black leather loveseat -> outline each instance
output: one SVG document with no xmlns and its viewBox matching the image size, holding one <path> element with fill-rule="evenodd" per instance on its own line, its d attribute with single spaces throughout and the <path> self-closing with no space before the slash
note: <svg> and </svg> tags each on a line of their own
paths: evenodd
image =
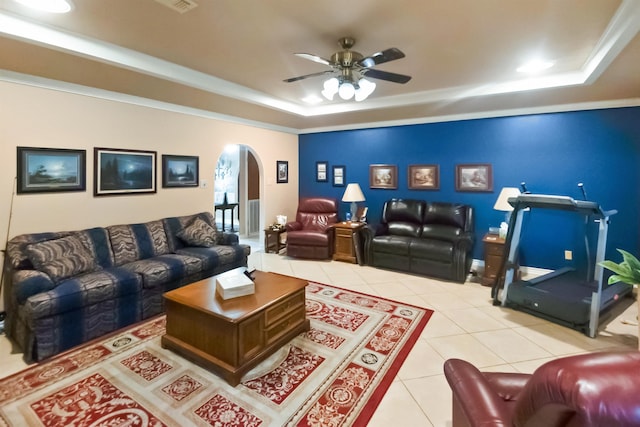
<svg viewBox="0 0 640 427">
<path fill-rule="evenodd" d="M 409 272 L 463 283 L 471 267 L 474 236 L 473 208 L 467 205 L 407 199 L 392 199 L 384 203 L 380 224 L 376 226 L 368 225 L 364 233 L 364 244 L 367 264 L 372 266 Z"/>
</svg>

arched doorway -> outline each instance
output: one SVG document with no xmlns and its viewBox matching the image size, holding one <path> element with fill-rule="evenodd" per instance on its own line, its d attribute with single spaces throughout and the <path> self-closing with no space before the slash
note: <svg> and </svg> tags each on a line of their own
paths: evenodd
<svg viewBox="0 0 640 427">
<path fill-rule="evenodd" d="M 221 229 L 224 223 L 225 231 L 232 231 L 239 234 L 239 238 L 256 240 L 260 238 L 261 222 L 260 213 L 261 183 L 260 162 L 250 147 L 245 145 L 231 144 L 226 146 L 223 152 L 218 159 L 216 166 L 214 180 L 214 203 L 216 207 L 216 223 Z"/>
</svg>

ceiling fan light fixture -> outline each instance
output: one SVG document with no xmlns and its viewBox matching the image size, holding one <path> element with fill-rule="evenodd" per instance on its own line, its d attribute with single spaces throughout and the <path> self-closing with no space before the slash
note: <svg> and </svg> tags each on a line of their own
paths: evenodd
<svg viewBox="0 0 640 427">
<path fill-rule="evenodd" d="M 358 88 L 355 92 L 355 100 L 358 102 L 365 100 L 368 96 L 372 94 L 376 87 L 376 84 L 364 78 L 361 78 L 358 83 Z"/>
<path fill-rule="evenodd" d="M 339 88 L 339 84 L 340 84 L 338 79 L 334 77 L 332 77 L 324 82 L 324 89 L 321 93 L 326 99 L 331 100 L 332 100 L 336 93 L 338 93 Z"/>
<path fill-rule="evenodd" d="M 352 99 L 356 91 L 354 85 L 350 82 L 343 82 L 340 86 L 338 92 L 339 96 L 344 100 L 347 100 Z"/>
</svg>

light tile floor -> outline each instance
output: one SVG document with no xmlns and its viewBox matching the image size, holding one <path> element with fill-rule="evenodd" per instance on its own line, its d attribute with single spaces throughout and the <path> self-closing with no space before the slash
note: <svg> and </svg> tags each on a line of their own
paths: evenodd
<svg viewBox="0 0 640 427">
<path fill-rule="evenodd" d="M 248 267 L 281 273 L 429 308 L 435 311 L 426 327 L 370 421 L 369 426 L 405 425 L 410 426 L 451 426 L 451 393 L 442 370 L 443 362 L 449 358 L 459 358 L 467 360 L 486 371 L 532 372 L 543 363 L 558 357 L 615 348 L 638 348 L 637 328 L 625 321 L 635 322 L 637 306 L 630 297 L 617 306 L 608 324 L 604 325 L 597 338 L 592 339 L 578 332 L 514 310 L 492 306 L 489 289 L 471 281 L 461 284 L 450 283 L 427 278 L 334 261 L 312 261 L 295 259 L 280 255 L 262 253 L 261 241 L 242 241 L 253 245 Z M 5 336 L 0 336 L 0 378 L 23 369 L 25 365 L 19 353 L 12 352 L 11 344 Z"/>
</svg>

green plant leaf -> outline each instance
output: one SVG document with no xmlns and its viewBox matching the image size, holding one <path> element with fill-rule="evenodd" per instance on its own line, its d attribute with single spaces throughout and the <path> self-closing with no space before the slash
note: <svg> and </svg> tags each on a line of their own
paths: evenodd
<svg viewBox="0 0 640 427">
<path fill-rule="evenodd" d="M 603 261 L 598 264 L 616 274 L 609 277 L 608 282 L 610 284 L 621 282 L 633 285 L 634 284 L 640 284 L 640 261 L 635 256 L 628 252 L 621 249 L 617 249 L 623 258 L 622 262 L 618 263 L 608 260 Z"/>
<path fill-rule="evenodd" d="M 635 256 L 628 252 L 620 249 L 617 250 L 623 255 L 624 263 L 625 261 L 632 271 L 635 271 L 636 273 L 640 272 L 640 260 L 638 260 Z"/>
</svg>

